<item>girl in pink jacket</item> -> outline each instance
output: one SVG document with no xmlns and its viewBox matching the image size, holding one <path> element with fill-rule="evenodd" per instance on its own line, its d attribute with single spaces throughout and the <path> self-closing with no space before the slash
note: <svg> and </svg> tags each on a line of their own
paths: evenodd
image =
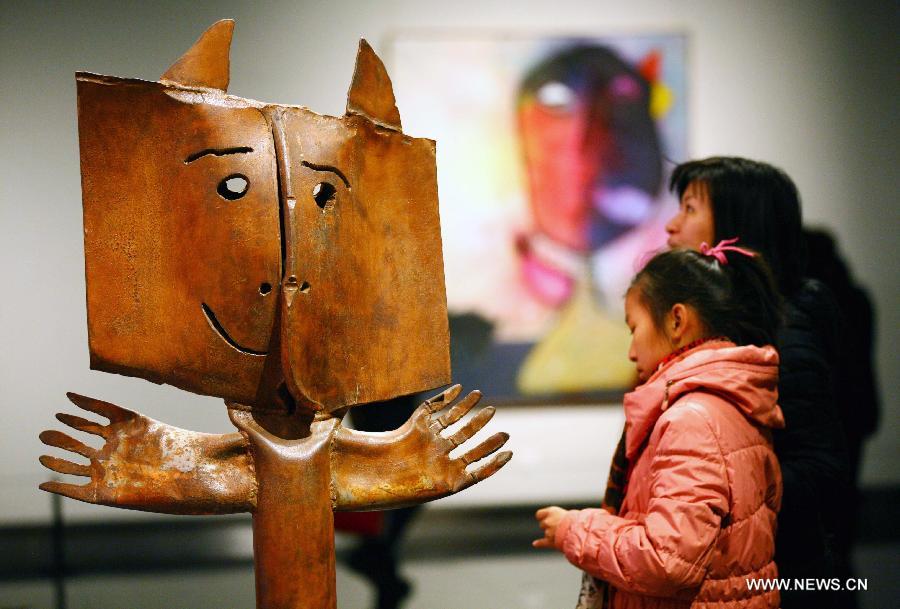
<svg viewBox="0 0 900 609">
<path fill-rule="evenodd" d="M 779 604 L 778 590 L 769 588 L 778 574 L 773 559 L 776 516 L 781 496 L 781 473 L 771 445 L 770 429 L 785 424 L 777 402 L 778 355 L 772 345 L 780 316 L 780 302 L 768 269 L 757 255 L 733 245 L 734 240 L 701 251 L 673 250 L 656 255 L 634 279 L 626 297 L 626 321 L 633 335 L 629 358 L 635 363 L 641 384 L 624 398 L 626 429 L 614 462 L 603 508 L 578 510 L 546 507 L 536 513 L 544 534 L 533 546 L 558 549 L 585 574 L 578 609 L 684 608 L 775 609 Z"/>
</svg>

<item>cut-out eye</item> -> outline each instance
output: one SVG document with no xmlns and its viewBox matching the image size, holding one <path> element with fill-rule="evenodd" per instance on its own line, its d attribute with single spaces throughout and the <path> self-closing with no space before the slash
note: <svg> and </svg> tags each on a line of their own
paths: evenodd
<svg viewBox="0 0 900 609">
<path fill-rule="evenodd" d="M 220 181 L 217 190 L 218 194 L 227 200 L 231 201 L 236 200 L 244 196 L 247 192 L 249 188 L 249 180 L 244 176 L 240 174 L 232 174 Z"/>
<path fill-rule="evenodd" d="M 331 184 L 327 182 L 320 182 L 313 188 L 312 193 L 314 199 L 317 205 L 324 211 L 327 208 L 333 207 L 336 194 L 336 188 Z"/>
</svg>

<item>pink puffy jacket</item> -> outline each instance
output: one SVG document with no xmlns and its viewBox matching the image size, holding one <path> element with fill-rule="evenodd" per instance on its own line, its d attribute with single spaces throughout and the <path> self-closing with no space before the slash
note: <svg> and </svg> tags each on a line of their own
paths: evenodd
<svg viewBox="0 0 900 609">
<path fill-rule="evenodd" d="M 555 544 L 575 566 L 611 584 L 611 609 L 654 608 L 759 609 L 779 607 L 779 592 L 751 589 L 746 580 L 775 578 L 778 574 L 773 560 L 776 514 L 781 502 L 781 476 L 768 429 L 785 425 L 777 403 L 778 355 L 772 347 L 737 346 L 729 342 L 709 342 L 683 354 L 656 372 L 647 382 L 625 397 L 626 453 L 632 466 L 619 517 L 600 509 L 570 510 L 556 530 Z"/>
</svg>

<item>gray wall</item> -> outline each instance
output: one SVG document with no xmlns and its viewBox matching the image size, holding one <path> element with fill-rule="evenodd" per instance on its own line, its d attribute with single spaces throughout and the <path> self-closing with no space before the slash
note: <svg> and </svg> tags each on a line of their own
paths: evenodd
<svg viewBox="0 0 900 609">
<path fill-rule="evenodd" d="M 233 16 L 237 22 L 232 53 L 232 93 L 267 101 L 302 104 L 326 114 L 342 114 L 358 38 L 365 37 L 383 52 L 385 36 L 402 28 L 458 28 L 580 34 L 675 29 L 689 34 L 691 155 L 734 154 L 767 160 L 785 168 L 801 187 L 808 221 L 834 228 L 858 277 L 871 289 L 879 310 L 878 361 L 885 411 L 882 429 L 869 447 L 864 479 L 867 484 L 900 484 L 897 423 L 900 370 L 893 348 L 898 343 L 897 210 L 897 12 L 893 2 L 696 0 L 691 2 L 570 0 L 527 3 L 458 0 L 454 2 L 333 0 L 329 2 L 144 2 L 0 2 L 0 134 L 0 243 L 3 297 L 0 301 L 0 405 L 4 417 L 0 432 L 0 523 L 41 519 L 49 514 L 48 498 L 33 487 L 46 476 L 36 459 L 43 451 L 36 434 L 54 423 L 53 412 L 68 407 L 63 393 L 70 389 L 125 405 L 172 424 L 208 432 L 230 429 L 221 403 L 139 380 L 88 371 L 74 71 L 79 70 L 154 80 L 216 19 Z M 565 455 L 570 445 L 561 438 L 548 441 L 547 451 Z M 72 513 L 118 518 L 113 510 L 82 512 L 66 505 Z M 497 478 L 498 486 L 517 481 L 512 461 L 508 478 Z M 534 422 L 555 414 L 534 410 Z M 543 463 L 525 459 L 531 469 Z"/>
</svg>

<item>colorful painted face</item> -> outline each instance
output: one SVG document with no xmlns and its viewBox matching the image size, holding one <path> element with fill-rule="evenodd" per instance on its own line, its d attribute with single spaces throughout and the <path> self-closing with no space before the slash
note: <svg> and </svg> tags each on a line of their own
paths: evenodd
<svg viewBox="0 0 900 609">
<path fill-rule="evenodd" d="M 668 244 L 671 249 L 677 247 L 698 250 L 703 242 L 713 245 L 715 234 L 713 210 L 707 187 L 703 183 L 695 182 L 690 183 L 685 190 L 680 200 L 678 212 L 666 225 L 666 230 L 669 235 Z"/>
<path fill-rule="evenodd" d="M 226 94 L 232 21 L 222 21 L 212 27 L 157 83 L 82 73 L 77 75 L 83 194 L 89 337 L 92 367 L 170 384 L 195 392 L 264 407 L 278 396 L 312 410 L 329 410 L 427 389 L 449 382 L 449 349 L 437 193 L 434 141 L 404 136 L 387 72 L 370 47 L 362 40 L 345 117 L 320 116 L 302 107 L 266 104 Z"/>
<path fill-rule="evenodd" d="M 528 279 L 539 295 L 556 305 L 560 299 L 558 286 L 567 283 L 565 277 L 552 278 L 553 268 L 540 268 L 541 249 L 562 249 L 581 254 L 588 254 L 602 247 L 641 223 L 649 216 L 661 183 L 661 150 L 655 126 L 649 111 L 649 85 L 645 78 L 607 48 L 579 46 L 553 56 L 530 71 L 523 84 L 518 102 L 518 120 L 536 234 L 518 243 Z"/>
<path fill-rule="evenodd" d="M 639 380 L 642 384 L 652 376 L 661 361 L 673 350 L 673 346 L 669 338 L 656 325 L 650 312 L 641 299 L 638 288 L 631 288 L 626 295 L 625 303 L 626 321 L 632 336 L 628 357 L 635 364 Z"/>
</svg>

